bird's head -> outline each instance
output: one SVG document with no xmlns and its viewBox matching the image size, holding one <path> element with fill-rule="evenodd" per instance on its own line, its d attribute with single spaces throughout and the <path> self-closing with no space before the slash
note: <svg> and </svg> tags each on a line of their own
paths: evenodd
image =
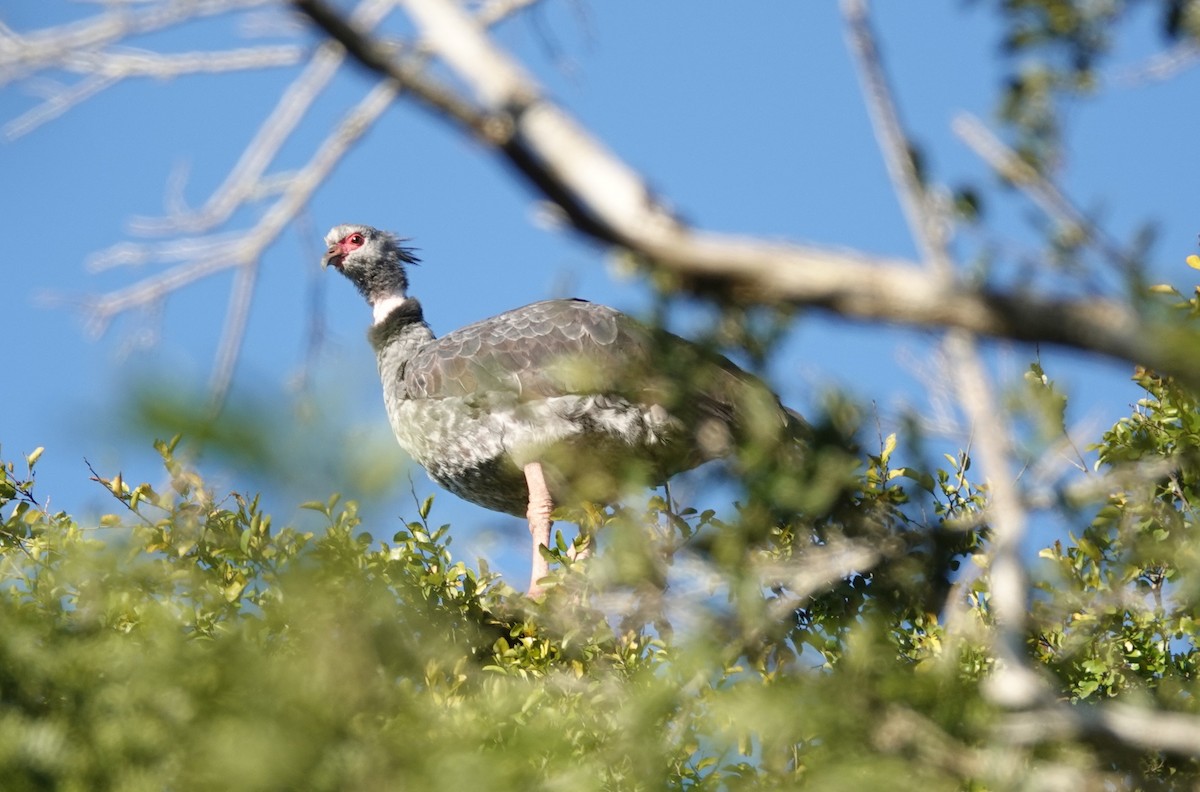
<svg viewBox="0 0 1200 792">
<path fill-rule="evenodd" d="M 405 266 L 419 261 L 411 249 L 402 244 L 403 240 L 392 233 L 364 225 L 344 224 L 333 228 L 324 236 L 327 249 L 322 258 L 322 267 L 331 266 L 349 279 L 373 306 L 389 298 L 405 298 L 408 284 Z"/>
</svg>

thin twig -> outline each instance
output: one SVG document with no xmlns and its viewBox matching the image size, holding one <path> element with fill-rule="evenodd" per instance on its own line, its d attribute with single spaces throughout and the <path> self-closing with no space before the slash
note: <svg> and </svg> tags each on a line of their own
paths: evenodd
<svg viewBox="0 0 1200 792">
<path fill-rule="evenodd" d="M 222 409 L 231 386 L 235 369 L 243 345 L 259 268 L 258 258 L 239 267 L 236 273 L 221 339 L 209 385 L 209 410 L 212 415 L 218 415 Z"/>
<path fill-rule="evenodd" d="M 913 160 L 911 143 L 903 128 L 883 66 L 876 39 L 872 30 L 866 0 L 844 0 L 841 6 L 849 27 L 848 37 L 863 86 L 864 99 L 875 129 L 875 133 L 892 183 L 925 266 L 941 279 L 948 281 L 952 279 L 954 268 L 947 251 L 945 235 L 939 215 L 929 204 L 929 198 Z"/>
<path fill-rule="evenodd" d="M 7 123 L 0 130 L 0 136 L 11 142 L 31 132 L 47 122 L 59 117 L 88 99 L 117 84 L 122 78 L 117 76 L 97 74 L 88 76 L 68 88 L 57 91 L 40 104 Z"/>
<path fill-rule="evenodd" d="M 317 49 L 308 65 L 281 95 L 275 106 L 222 184 L 214 191 L 201 209 L 191 214 L 173 214 L 163 218 L 137 218 L 130 224 L 135 233 L 151 234 L 198 233 L 217 226 L 224 222 L 260 188 L 267 170 L 288 138 L 292 135 L 317 98 L 337 72 L 344 59 L 343 48 L 327 45 Z M 378 25 L 394 5 L 393 0 L 364 0 L 353 12 L 351 19 L 365 30 Z"/>
<path fill-rule="evenodd" d="M 1122 70 L 1113 76 L 1113 83 L 1127 87 L 1136 87 L 1146 83 L 1164 81 L 1172 78 L 1181 72 L 1196 65 L 1200 60 L 1200 48 L 1193 38 L 1189 37 L 1164 52 L 1157 53 L 1140 63 Z"/>
<path fill-rule="evenodd" d="M 189 211 L 180 198 L 185 171 L 173 177 L 165 218 L 135 218 L 132 230 L 145 234 L 190 234 L 185 238 L 150 244 L 122 244 L 92 258 L 91 269 L 168 263 L 174 266 L 89 301 L 90 330 L 102 333 L 115 316 L 130 310 L 161 304 L 165 296 L 198 280 L 229 269 L 236 270 L 227 317 L 210 382 L 212 404 L 219 406 L 228 392 L 245 335 L 261 256 L 289 223 L 293 221 L 336 164 L 393 102 L 402 84 L 392 79 L 379 83 L 333 130 L 303 168 L 290 173 L 268 173 L 271 164 L 344 61 L 343 47 L 332 42 L 320 46 L 288 45 L 209 52 L 165 54 L 110 46 L 126 37 L 214 14 L 266 5 L 273 0 L 168 0 L 137 9 L 111 10 L 87 20 L 21 35 L 6 28 L 0 31 L 0 83 L 51 65 L 88 76 L 69 89 L 54 87 L 43 106 L 9 124 L 8 133 L 19 134 L 121 79 L 132 76 L 172 77 L 180 74 L 295 64 L 310 52 L 309 64 L 281 95 L 275 107 L 220 186 L 197 211 Z M 378 25 L 394 7 L 394 0 L 363 0 L 344 23 L 358 41 Z M 235 233 L 206 233 L 227 222 L 239 208 L 264 199 L 272 202 L 253 228 Z M 535 1 L 491 2 L 480 14 L 491 25 Z M 453 92 L 426 81 L 427 92 L 442 92 L 453 107 Z M 378 44 L 379 51 L 405 55 L 397 45 Z M 401 74 L 418 74 L 417 58 Z"/>
<path fill-rule="evenodd" d="M 477 22 L 486 27 L 490 27 L 510 16 L 542 1 L 540 0 L 489 0 L 475 15 Z"/>
<path fill-rule="evenodd" d="M 298 371 L 289 384 L 296 390 L 302 392 L 308 389 L 311 378 L 311 374 L 325 342 L 327 332 L 325 318 L 324 300 L 326 280 L 316 268 L 309 268 L 307 280 L 306 313 L 308 319 L 303 346 L 302 363 Z M 293 224 L 300 236 L 302 248 L 310 252 L 309 260 L 315 261 L 319 259 L 320 252 L 313 242 L 321 238 L 312 221 L 309 212 L 303 212 Z"/>
<path fill-rule="evenodd" d="M 232 252 L 230 256 L 210 256 L 185 263 L 121 289 L 106 293 L 88 301 L 88 314 L 87 330 L 94 336 L 102 335 L 116 316 L 127 311 L 157 302 L 168 294 L 213 274 L 240 265 L 240 261 Z"/>
<path fill-rule="evenodd" d="M 1080 211 L 1048 177 L 1029 164 L 991 132 L 984 123 L 972 114 L 962 112 L 953 120 L 953 132 L 998 174 L 1013 184 L 1049 217 L 1062 227 L 1075 230 L 1121 271 L 1127 271 L 1137 265 L 1115 240 Z"/>
<path fill-rule="evenodd" d="M 137 234 L 170 234 L 202 232 L 221 225 L 258 189 L 266 171 L 286 141 L 290 137 L 317 97 L 336 73 L 344 58 L 344 53 L 337 47 L 321 47 L 315 54 L 307 66 L 282 94 L 274 109 L 258 130 L 222 183 L 210 196 L 200 209 L 187 213 L 172 213 L 160 218 L 138 217 L 131 220 L 130 229 Z"/>
<path fill-rule="evenodd" d="M 75 84 L 53 91 L 43 102 L 4 125 L 0 135 L 11 141 L 29 133 L 45 123 L 59 117 L 76 106 L 126 79 L 145 77 L 168 79 L 187 74 L 205 74 L 270 68 L 297 64 L 305 57 L 305 47 L 285 45 L 209 52 L 182 53 L 169 55 L 137 51 L 74 52 L 64 55 L 60 68 L 86 75 Z"/>
<path fill-rule="evenodd" d="M 122 242 L 91 255 L 86 262 L 87 269 L 95 273 L 118 267 L 140 267 L 155 263 L 184 262 L 200 259 L 227 255 L 229 249 L 240 241 L 242 233 L 212 234 L 200 237 L 187 237 L 155 243 L 142 243 Z"/>
<path fill-rule="evenodd" d="M 237 10 L 272 4 L 278 0 L 173 0 L 141 10 L 118 9 L 76 22 L 43 29 L 27 34 L 16 34 L 9 30 L 0 40 L 0 87 L 31 72 L 58 63 L 77 52 L 99 48 L 123 39 L 165 28 L 190 19 L 197 19 Z"/>
<path fill-rule="evenodd" d="M 73 72 L 121 77 L 150 77 L 163 80 L 191 74 L 213 74 L 290 66 L 300 63 L 309 55 L 309 48 L 301 45 L 285 44 L 220 50 L 173 53 L 166 54 L 130 48 L 76 52 L 65 56 L 60 66 Z"/>
<path fill-rule="evenodd" d="M 138 246 L 122 246 L 120 252 L 126 259 L 155 259 L 156 251 L 194 248 L 210 251 L 200 258 L 190 260 L 125 288 L 104 295 L 92 302 L 90 327 L 95 332 L 102 332 L 115 315 L 155 301 L 188 284 L 221 271 L 247 265 L 257 260 L 308 201 L 336 164 L 394 100 L 397 88 L 391 81 L 380 82 L 354 109 L 347 114 L 306 165 L 289 180 L 287 187 L 252 230 L 234 237 L 226 236 L 188 240 L 147 250 Z"/>
<path fill-rule="evenodd" d="M 91 479 L 101 485 L 129 511 L 146 525 L 153 526 L 154 522 L 134 507 L 128 499 L 123 496 L 123 492 L 118 491 L 114 484 L 113 480 L 104 478 L 99 475 L 90 462 L 85 457 L 84 462 L 88 470 L 92 475 Z M 117 478 L 118 487 L 121 480 L 119 472 Z"/>
</svg>

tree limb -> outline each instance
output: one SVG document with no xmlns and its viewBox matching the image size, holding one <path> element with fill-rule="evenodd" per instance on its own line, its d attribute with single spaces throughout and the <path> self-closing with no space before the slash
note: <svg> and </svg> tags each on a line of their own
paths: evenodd
<svg viewBox="0 0 1200 792">
<path fill-rule="evenodd" d="M 1027 522 L 1011 463 L 1011 443 L 993 394 L 994 388 L 983 365 L 974 333 L 960 327 L 951 327 L 943 343 L 954 370 L 953 383 L 973 430 L 978 453 L 989 479 L 987 515 L 992 530 L 989 551 L 990 604 L 996 623 L 992 646 L 999 662 L 985 689 L 998 702 L 1009 707 L 1028 707 L 1049 693 L 1047 684 L 1032 670 L 1025 647 L 1028 582 L 1019 550 Z M 955 272 L 944 231 L 946 226 L 919 177 L 882 65 L 865 0 L 843 0 L 842 7 L 849 29 L 849 38 L 862 79 L 863 90 L 885 161 L 914 238 L 934 280 L 949 281 Z"/>
<path fill-rule="evenodd" d="M 1123 302 L 1101 298 L 1085 300 L 981 289 L 933 278 L 910 263 L 825 248 L 727 235 L 689 228 L 652 194 L 642 177 L 613 154 L 562 109 L 546 97 L 538 84 L 488 38 L 482 28 L 459 5 L 443 0 L 403 0 L 429 48 L 470 88 L 474 98 L 462 97 L 349 25 L 324 0 L 293 0 L 297 6 L 369 68 L 401 82 L 417 98 L 457 126 L 489 143 L 536 189 L 560 207 L 578 230 L 600 241 L 628 248 L 676 277 L 681 289 L 741 302 L 821 307 L 849 318 L 925 328 L 957 328 L 992 337 L 1060 345 L 1146 365 L 1200 383 L 1197 334 L 1151 317 L 1142 317 Z M 1161 336 L 1168 331 L 1175 336 L 1170 344 Z"/>
</svg>

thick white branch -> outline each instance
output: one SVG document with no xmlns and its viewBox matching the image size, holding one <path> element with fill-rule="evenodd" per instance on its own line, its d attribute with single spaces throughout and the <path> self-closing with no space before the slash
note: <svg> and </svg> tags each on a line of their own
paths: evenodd
<svg viewBox="0 0 1200 792">
<path fill-rule="evenodd" d="M 1002 294 L 966 287 L 956 281 L 937 278 L 907 262 L 885 261 L 855 253 L 718 234 L 686 228 L 651 192 L 643 179 L 544 94 L 538 85 L 454 3 L 443 0 L 402 0 L 421 32 L 423 45 L 437 54 L 471 90 L 473 99 L 460 96 L 399 55 L 392 55 L 348 25 L 322 0 L 293 1 L 368 66 L 404 84 L 415 97 L 501 153 L 539 190 L 560 206 L 578 229 L 602 241 L 626 247 L 679 277 L 681 288 L 741 301 L 819 306 L 853 318 L 935 328 L 955 327 L 984 335 L 1069 346 L 1143 364 L 1200 382 L 1200 347 L 1190 335 L 1165 344 L 1161 336 L 1169 329 L 1137 316 L 1128 306 L 1109 299 L 1059 300 L 1022 293 Z"/>
</svg>

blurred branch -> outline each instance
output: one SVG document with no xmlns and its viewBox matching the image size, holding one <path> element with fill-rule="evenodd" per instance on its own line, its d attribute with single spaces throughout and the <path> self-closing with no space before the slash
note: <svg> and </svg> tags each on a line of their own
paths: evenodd
<svg viewBox="0 0 1200 792">
<path fill-rule="evenodd" d="M 1003 413 L 992 397 L 995 389 L 984 368 L 973 332 L 960 328 L 950 328 L 943 341 L 954 372 L 953 380 L 962 406 L 972 427 L 977 453 L 988 475 L 989 502 L 987 512 L 991 529 L 989 569 L 991 610 L 997 629 L 992 642 L 999 662 L 986 690 L 1004 706 L 1022 707 L 1031 705 L 1049 693 L 1046 684 L 1031 668 L 1025 645 L 1028 586 L 1020 549 L 1027 517 L 1020 498 L 1011 461 L 1011 440 L 1002 420 Z M 843 0 L 842 8 L 848 24 L 851 47 L 864 87 L 864 96 L 873 121 L 880 147 L 915 241 L 934 279 L 950 281 L 954 274 L 943 217 L 919 178 L 879 55 L 866 0 Z"/>
<path fill-rule="evenodd" d="M 486 140 L 500 141 L 511 135 L 511 128 L 501 119 L 491 119 L 458 96 L 453 89 L 429 76 L 425 71 L 426 60 L 423 48 L 401 50 L 370 38 L 352 19 L 347 20 L 336 10 L 317 0 L 294 0 L 296 7 L 313 19 L 315 23 L 364 65 L 407 89 L 428 105 Z"/>
<path fill-rule="evenodd" d="M 785 562 L 762 563 L 755 566 L 754 573 L 762 581 L 761 585 L 777 591 L 777 598 L 769 602 L 769 618 L 777 623 L 817 594 L 855 573 L 863 574 L 869 571 L 894 549 L 869 546 L 863 542 L 836 541 L 823 545 L 809 547 L 795 557 Z"/>
<path fill-rule="evenodd" d="M 212 193 L 202 209 L 192 213 L 174 213 L 163 218 L 138 218 L 133 223 L 133 231 L 158 234 L 200 232 L 223 223 L 241 206 L 257 194 L 269 166 L 344 61 L 345 53 L 340 47 L 327 45 L 317 49 L 307 66 L 290 84 L 222 184 Z M 369 28 L 379 24 L 394 5 L 393 0 L 364 0 L 354 11 L 351 18 L 358 24 Z"/>
<path fill-rule="evenodd" d="M 953 282 L 954 268 L 947 250 L 944 217 L 931 203 L 929 193 L 925 190 L 913 159 L 911 142 L 904 131 L 883 67 L 877 43 L 872 29 L 866 0 L 842 0 L 842 12 L 848 24 L 848 38 L 862 85 L 863 96 L 890 179 L 924 263 L 938 280 Z"/>
<path fill-rule="evenodd" d="M 502 154 L 526 179 L 558 205 L 577 228 L 599 240 L 628 248 L 676 277 L 681 288 L 743 302 L 786 303 L 823 308 L 856 319 L 932 328 L 958 327 L 982 335 L 1064 345 L 1136 362 L 1200 382 L 1200 364 L 1187 337 L 1165 344 L 1158 328 L 1119 301 L 1096 299 L 1086 301 L 973 289 L 950 279 L 939 280 L 909 263 L 844 251 L 718 234 L 687 227 L 652 193 L 642 178 L 543 94 L 536 82 L 486 37 L 484 27 L 533 4 L 534 0 L 496 0 L 483 4 L 476 18 L 445 0 L 409 0 L 405 5 L 423 33 L 418 46 L 409 50 L 372 37 L 370 30 L 392 7 L 390 0 L 366 0 L 349 17 L 320 0 L 296 0 L 295 5 L 350 51 L 355 59 L 389 78 L 436 111 Z M 225 223 L 241 206 L 268 198 L 283 206 L 302 174 L 269 174 L 270 164 L 336 70 L 342 56 L 329 44 L 312 50 L 298 45 L 171 55 L 109 49 L 121 39 L 224 12 L 274 6 L 271 0 L 166 0 L 137 7 L 110 8 L 90 19 L 21 35 L 7 28 L 0 30 L 0 84 L 52 66 L 89 75 L 68 89 L 55 89 L 46 103 L 10 125 L 5 132 L 18 135 L 127 76 L 286 64 L 311 51 L 309 63 L 284 94 L 220 187 L 195 212 L 173 206 L 166 217 L 135 219 L 133 229 L 141 234 L 205 233 Z M 211 244 L 208 236 L 178 241 L 167 247 L 121 246 L 97 260 L 109 264 L 130 261 L 181 261 L 178 267 L 97 300 L 92 327 L 104 327 L 115 312 L 143 305 L 189 283 L 238 264 L 206 258 L 226 251 L 209 250 L 194 258 L 174 258 L 184 247 Z M 475 96 L 431 76 L 426 66 L 427 53 L 437 53 Z M 264 227 L 245 232 L 246 237 L 275 238 Z"/>
<path fill-rule="evenodd" d="M 755 559 L 747 570 L 756 589 L 770 589 L 774 596 L 766 600 L 763 624 L 777 625 L 794 619 L 794 612 L 812 599 L 851 575 L 867 573 L 885 559 L 903 551 L 901 543 L 891 543 L 884 547 L 848 540 L 834 540 L 822 545 L 810 545 L 786 560 Z M 608 612 L 627 614 L 654 612 L 668 614 L 672 624 L 697 625 L 714 616 L 708 596 L 729 584 L 720 569 L 711 562 L 685 553 L 675 554 L 676 548 L 671 551 L 671 563 L 675 570 L 671 587 L 656 591 L 649 587 L 633 590 L 611 590 L 590 594 L 592 604 Z"/>
<path fill-rule="evenodd" d="M 297 64 L 305 55 L 304 48 L 297 46 L 277 46 L 213 52 L 183 53 L 172 55 L 144 52 L 86 52 L 66 54 L 59 67 L 87 75 L 73 85 L 53 88 L 42 103 L 5 124 L 0 132 L 6 140 L 13 140 L 60 116 L 77 105 L 125 79 L 133 77 L 149 77 L 167 79 L 185 74 L 214 73 L 268 68 Z"/>
<path fill-rule="evenodd" d="M 68 68 L 67 64 L 80 53 L 98 48 L 129 37 L 166 28 L 185 21 L 253 7 L 273 4 L 277 0 L 173 0 L 142 10 L 133 10 L 124 5 L 108 9 L 103 13 L 80 21 L 43 29 L 23 36 L 7 28 L 0 32 L 0 87 L 37 70 L 53 66 Z"/>
<path fill-rule="evenodd" d="M 1200 60 L 1200 48 L 1194 40 L 1184 40 L 1176 44 L 1165 52 L 1158 53 L 1142 62 L 1122 70 L 1114 75 L 1114 82 L 1131 87 L 1147 83 L 1171 79 L 1181 72 L 1196 65 Z"/>
<path fill-rule="evenodd" d="M 289 178 L 282 194 L 251 230 L 237 235 L 180 240 L 161 246 L 122 245 L 99 260 L 110 263 L 114 259 L 143 262 L 183 258 L 184 262 L 166 271 L 142 280 L 128 287 L 101 296 L 91 303 L 91 327 L 94 332 L 102 332 L 116 315 L 157 301 L 167 294 L 199 279 L 227 269 L 254 267 L 263 253 L 295 217 L 345 154 L 391 104 L 396 94 L 396 87 L 388 81 L 380 83 L 353 109 L 346 115 L 304 168 Z M 240 339 L 230 339 L 222 343 L 224 349 L 240 347 Z M 231 321 L 228 328 L 244 327 L 244 322 Z M 220 384 L 221 378 L 215 377 L 213 382 Z"/>
<path fill-rule="evenodd" d="M 294 65 L 302 61 L 308 53 L 308 48 L 298 45 L 278 45 L 213 51 L 202 51 L 165 54 L 142 50 L 124 49 L 101 52 L 86 51 L 68 55 L 60 66 L 72 71 L 89 74 L 101 74 L 116 77 L 150 77 L 158 79 L 169 79 L 183 75 L 250 70 Z"/>
<path fill-rule="evenodd" d="M 1063 704 L 1009 715 L 1001 726 L 1002 732 L 1011 743 L 1026 745 L 1084 737 L 1102 743 L 1116 742 L 1142 750 L 1159 751 L 1190 757 L 1200 756 L 1200 718 L 1188 714 L 1115 703 L 1107 703 L 1092 706 Z"/>
<path fill-rule="evenodd" d="M 289 384 L 292 389 L 303 392 L 308 390 L 320 352 L 325 342 L 327 333 L 324 300 L 326 280 L 317 268 L 309 268 L 306 273 L 306 313 L 307 319 L 301 364 L 296 372 L 289 379 Z M 310 214 L 306 212 L 296 219 L 297 232 L 302 239 L 309 258 L 314 261 L 319 259 L 321 251 L 317 243 L 321 240 L 321 232 L 313 225 Z"/>
<path fill-rule="evenodd" d="M 542 0 L 490 0 L 481 7 L 475 16 L 478 24 L 487 27 L 494 25 L 506 18 L 526 8 L 537 4 Z"/>
<path fill-rule="evenodd" d="M 910 754 L 915 752 L 923 762 L 942 767 L 963 779 L 977 778 L 986 773 L 988 768 L 986 754 L 978 748 L 967 745 L 945 731 L 930 719 L 911 709 L 892 705 L 886 708 L 873 729 L 872 742 L 880 749 L 893 754 Z"/>
<path fill-rule="evenodd" d="M 99 18 L 22 37 L 6 29 L 0 33 L 0 76 L 5 64 L 49 64 L 90 75 L 78 85 L 96 85 L 85 93 L 91 95 L 123 77 L 137 75 L 171 76 L 188 71 L 206 71 L 296 63 L 307 53 L 310 61 L 285 90 L 233 168 L 200 209 L 188 211 L 180 200 L 168 199 L 169 213 L 161 218 L 135 218 L 131 228 L 139 234 L 192 235 L 159 243 L 123 243 L 92 257 L 92 269 L 167 263 L 174 266 L 89 301 L 89 328 L 102 333 L 117 314 L 158 304 L 169 294 L 196 281 L 226 270 L 236 271 L 224 328 L 210 382 L 212 405 L 219 407 L 228 391 L 246 331 L 260 259 L 288 225 L 293 222 L 335 166 L 392 103 L 406 81 L 390 79 L 381 80 L 338 124 L 303 167 L 294 172 L 270 174 L 269 168 L 345 60 L 344 48 L 333 42 L 314 48 L 299 45 L 219 52 L 170 55 L 97 49 L 121 38 L 220 11 L 266 4 L 266 0 L 226 0 L 222 2 L 168 3 L 121 15 L 109 11 Z M 382 22 L 395 5 L 394 0 L 362 0 L 344 24 L 360 37 Z M 25 114 L 7 129 L 20 133 L 85 99 L 86 95 L 56 90 L 38 114 Z M 248 204 L 266 199 L 272 203 L 252 228 L 235 233 L 212 233 Z M 488 3 L 479 13 L 493 23 L 530 4 L 532 0 Z M 397 46 L 379 44 L 380 51 L 391 55 L 401 51 Z M 415 67 L 405 77 L 421 73 Z M 176 178 L 173 190 L 183 190 Z"/>
<path fill-rule="evenodd" d="M 219 413 L 229 392 L 237 362 L 243 344 L 259 268 L 258 258 L 240 267 L 236 273 L 221 339 L 209 387 L 210 399 L 210 411 L 214 414 Z"/>
<path fill-rule="evenodd" d="M 1049 217 L 1064 228 L 1077 231 L 1115 266 L 1122 270 L 1128 270 L 1134 266 L 1133 260 L 1105 231 L 1084 215 L 1048 177 L 1025 161 L 1019 154 L 1007 146 L 998 138 L 974 115 L 962 112 L 953 122 L 953 131 L 999 175 L 1010 182 L 1029 197 L 1031 201 Z"/>
<path fill-rule="evenodd" d="M 551 100 L 514 60 L 492 43 L 479 25 L 456 4 L 442 0 L 404 0 L 404 5 L 421 31 L 422 40 L 470 90 L 474 98 L 462 97 L 343 21 L 337 11 L 321 0 L 295 0 L 295 4 L 367 66 L 404 84 L 414 96 L 465 131 L 492 146 L 539 191 L 559 206 L 576 229 L 600 241 L 625 247 L 675 275 L 682 289 L 744 302 L 783 303 L 824 308 L 851 318 L 931 328 L 958 328 L 979 334 L 1022 341 L 1053 343 L 1135 362 L 1200 381 L 1200 360 L 1185 344 L 1162 344 L 1153 326 L 1121 302 L 1101 299 L 1075 300 L 976 289 L 935 277 L 912 264 L 850 252 L 726 235 L 689 228 L 655 197 L 642 178 Z"/>
<path fill-rule="evenodd" d="M 98 74 L 88 76 L 71 86 L 50 91 L 47 97 L 42 103 L 4 125 L 0 132 L 5 140 L 11 141 L 62 115 L 83 102 L 119 82 L 119 77 Z"/>
<path fill-rule="evenodd" d="M 1002 423 L 1002 414 L 993 397 L 994 387 L 987 376 L 973 336 L 965 333 L 953 332 L 947 334 L 945 345 L 957 367 L 956 380 L 960 401 L 973 427 L 977 454 L 987 474 L 988 490 L 988 523 L 991 529 L 988 565 L 989 607 L 997 628 L 992 644 L 999 663 L 984 690 L 995 702 L 1008 707 L 1027 707 L 1051 694 L 1046 682 L 1032 669 L 1025 644 L 1026 640 L 1029 593 L 1027 574 L 1021 556 L 1021 544 L 1026 533 L 1027 517 L 1017 486 L 1013 468 L 1010 435 Z"/>
</svg>

